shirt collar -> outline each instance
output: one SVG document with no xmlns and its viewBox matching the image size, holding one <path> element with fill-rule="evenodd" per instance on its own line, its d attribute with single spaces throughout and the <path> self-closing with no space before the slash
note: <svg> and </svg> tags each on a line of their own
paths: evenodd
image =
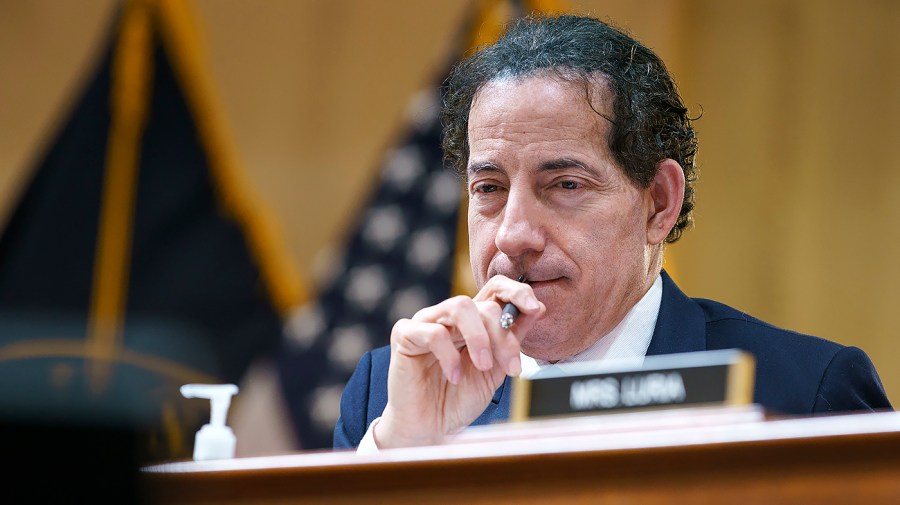
<svg viewBox="0 0 900 505">
<path fill-rule="evenodd" d="M 598 360 L 626 359 L 637 360 L 637 364 L 642 363 L 650 343 L 659 313 L 662 295 L 662 276 L 657 276 L 656 280 L 645 294 L 631 309 L 613 330 L 586 349 L 571 357 L 561 360 L 556 363 L 568 363 Z M 522 371 L 521 376 L 528 378 L 541 369 L 553 365 L 546 361 L 534 358 L 521 353 Z"/>
</svg>

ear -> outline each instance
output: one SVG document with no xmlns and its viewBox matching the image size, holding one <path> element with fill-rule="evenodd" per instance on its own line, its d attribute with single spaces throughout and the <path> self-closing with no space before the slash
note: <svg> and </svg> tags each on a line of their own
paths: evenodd
<svg viewBox="0 0 900 505">
<path fill-rule="evenodd" d="M 685 188 L 685 179 L 683 170 L 679 163 L 667 158 L 658 163 L 655 177 L 645 191 L 645 195 L 647 203 L 647 244 L 656 245 L 662 243 L 676 223 L 682 207 Z"/>
</svg>

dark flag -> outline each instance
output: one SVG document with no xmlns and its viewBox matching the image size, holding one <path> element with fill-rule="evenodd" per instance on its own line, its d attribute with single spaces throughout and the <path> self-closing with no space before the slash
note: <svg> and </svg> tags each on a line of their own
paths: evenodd
<svg viewBox="0 0 900 505">
<path fill-rule="evenodd" d="M 209 402 L 182 399 L 178 387 L 188 382 L 238 383 L 253 358 L 272 353 L 283 336 L 282 314 L 300 302 L 299 282 L 263 210 L 247 190 L 215 104 L 185 1 L 137 0 L 122 3 L 109 45 L 80 100 L 40 163 L 0 239 L 0 423 L 35 435 L 18 443 L 42 465 L 60 455 L 61 448 L 28 446 L 48 433 L 63 433 L 70 442 L 82 432 L 97 433 L 106 428 L 135 434 L 135 461 L 145 462 L 190 457 L 195 430 L 209 419 Z M 77 454 L 77 461 L 98 461 L 109 447 L 91 442 L 95 454 Z"/>
<path fill-rule="evenodd" d="M 337 261 L 336 274 L 326 284 L 315 301 L 303 307 L 289 325 L 286 346 L 279 359 L 281 382 L 297 436 L 305 449 L 331 447 L 334 426 L 338 417 L 342 390 L 364 352 L 388 343 L 392 326 L 398 319 L 411 316 L 420 309 L 437 303 L 462 289 L 454 280 L 469 274 L 456 271 L 457 264 L 468 270 L 468 253 L 464 236 L 457 233 L 464 188 L 453 170 L 444 164 L 441 147 L 440 92 L 436 86 L 415 96 L 408 107 L 408 123 L 400 144 L 388 152 L 377 172 L 380 176 Z M 503 0 L 480 0 L 460 36 L 460 47 L 471 48 L 497 39 L 504 22 L 523 10 L 520 3 Z"/>
</svg>

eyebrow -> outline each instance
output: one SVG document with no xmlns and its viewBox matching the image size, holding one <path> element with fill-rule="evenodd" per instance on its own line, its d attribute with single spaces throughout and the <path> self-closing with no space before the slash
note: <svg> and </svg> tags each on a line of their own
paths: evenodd
<svg viewBox="0 0 900 505">
<path fill-rule="evenodd" d="M 484 171 L 500 171 L 499 167 L 493 163 L 489 162 L 481 162 L 467 166 L 467 174 L 472 175 Z"/>
<path fill-rule="evenodd" d="M 599 178 L 603 175 L 591 166 L 580 161 L 570 158 L 558 158 L 560 159 L 549 160 L 540 164 L 539 171 L 550 171 L 575 168 L 590 176 Z"/>
<path fill-rule="evenodd" d="M 550 171 L 571 168 L 576 168 L 593 175 L 598 175 L 596 171 L 585 164 L 574 159 L 568 158 L 560 158 L 556 159 L 550 160 L 541 163 L 538 168 L 539 171 Z M 467 175 L 473 175 L 485 171 L 492 171 L 499 172 L 503 170 L 494 163 L 488 162 L 480 162 L 470 165 L 467 169 Z"/>
<path fill-rule="evenodd" d="M 559 159 L 551 160 L 541 163 L 539 170 L 554 170 L 570 168 L 579 168 L 585 171 L 594 172 L 586 166 L 586 165 L 576 160 L 568 158 L 561 158 Z"/>
</svg>

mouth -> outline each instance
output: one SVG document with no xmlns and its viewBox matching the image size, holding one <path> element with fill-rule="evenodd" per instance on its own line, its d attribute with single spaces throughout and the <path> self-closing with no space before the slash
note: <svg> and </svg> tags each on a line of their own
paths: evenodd
<svg viewBox="0 0 900 505">
<path fill-rule="evenodd" d="M 555 278 L 540 280 L 526 280 L 525 282 L 530 285 L 534 289 L 536 289 L 545 286 L 549 286 L 562 281 L 564 277 L 559 277 Z"/>
<path fill-rule="evenodd" d="M 557 269 L 544 268 L 540 269 L 535 268 L 534 271 L 528 271 L 528 269 L 515 271 L 500 269 L 492 271 L 488 270 L 488 278 L 495 275 L 502 275 L 515 280 L 529 285 L 535 288 L 557 284 L 567 280 L 569 278 Z"/>
</svg>

